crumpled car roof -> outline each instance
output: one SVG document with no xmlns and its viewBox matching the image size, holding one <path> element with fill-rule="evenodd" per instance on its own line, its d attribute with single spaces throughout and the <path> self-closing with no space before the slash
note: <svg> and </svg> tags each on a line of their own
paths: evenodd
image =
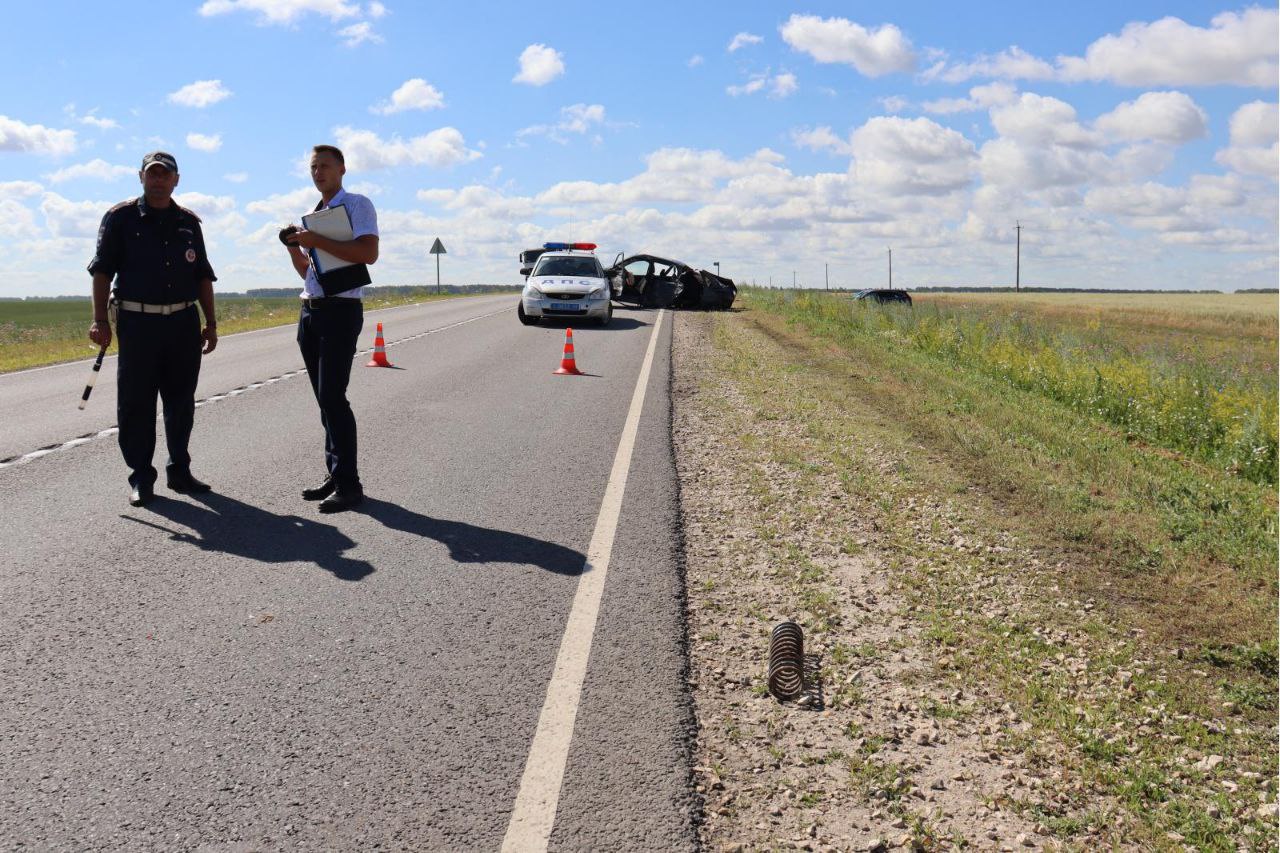
<svg viewBox="0 0 1280 853">
<path fill-rule="evenodd" d="M 682 261 L 649 254 L 639 254 L 626 257 L 606 270 L 606 275 L 612 279 L 621 278 L 619 301 L 651 307 L 705 309 L 729 309 L 736 297 L 736 286 L 732 280 L 704 270 L 696 270 Z M 636 277 L 623 268 L 638 261 L 649 263 L 656 272 L 658 267 L 666 267 L 667 275 L 642 276 Z"/>
</svg>

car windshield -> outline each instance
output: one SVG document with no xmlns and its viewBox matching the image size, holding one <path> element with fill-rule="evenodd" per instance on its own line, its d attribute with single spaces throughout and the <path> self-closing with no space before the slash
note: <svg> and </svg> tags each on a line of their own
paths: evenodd
<svg viewBox="0 0 1280 853">
<path fill-rule="evenodd" d="M 533 274 L 535 276 L 565 276 L 600 277 L 601 273 L 598 261 L 595 257 L 565 257 L 546 257 L 540 258 Z"/>
</svg>

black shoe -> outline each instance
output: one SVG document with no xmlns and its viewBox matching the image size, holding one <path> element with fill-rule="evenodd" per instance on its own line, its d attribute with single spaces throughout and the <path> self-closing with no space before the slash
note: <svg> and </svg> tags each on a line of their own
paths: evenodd
<svg viewBox="0 0 1280 853">
<path fill-rule="evenodd" d="M 304 499 L 308 501 L 314 501 L 321 500 L 333 494 L 336 488 L 336 484 L 331 477 L 326 479 L 323 483 L 315 487 L 304 489 L 301 494 Z"/>
<path fill-rule="evenodd" d="M 129 502 L 132 506 L 139 507 L 148 503 L 154 499 L 154 490 L 152 484 L 139 484 L 134 486 L 131 491 Z"/>
<path fill-rule="evenodd" d="M 333 513 L 345 511 L 354 508 L 363 502 L 365 496 L 361 488 L 336 490 L 319 504 L 320 513 Z"/>
<path fill-rule="evenodd" d="M 169 476 L 166 481 L 167 487 L 171 490 L 179 493 L 188 494 L 197 494 L 211 492 L 211 486 L 197 479 L 189 473 L 184 476 Z"/>
</svg>

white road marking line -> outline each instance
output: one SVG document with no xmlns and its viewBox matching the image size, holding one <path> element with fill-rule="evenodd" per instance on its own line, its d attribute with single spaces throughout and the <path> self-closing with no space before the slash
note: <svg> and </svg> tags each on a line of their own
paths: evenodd
<svg viewBox="0 0 1280 853">
<path fill-rule="evenodd" d="M 74 439 L 53 447 L 30 452 L 0 462 L 0 470 L 29 462 L 54 452 L 67 449 L 87 443 L 95 439 L 115 435 L 119 431 L 117 425 L 99 432 L 94 436 Z M 239 395 L 251 390 L 305 373 L 305 367 L 265 380 L 196 401 L 195 406 L 197 408 Z M 507 309 L 503 309 L 438 328 L 430 329 L 424 332 L 394 341 L 387 346 L 410 341 L 483 319 L 505 313 Z M 31 372 L 64 365 L 52 365 L 45 368 L 36 368 L 26 372 Z M 357 358 L 373 350 L 363 350 L 356 353 Z M 256 331 L 269 331 L 265 329 Z"/>
<path fill-rule="evenodd" d="M 537 726 L 502 849 L 503 853 L 526 853 L 546 850 L 556 814 L 568 755 L 623 498 L 638 426 L 664 311 L 658 312 L 621 436 L 594 531 Z"/>
</svg>

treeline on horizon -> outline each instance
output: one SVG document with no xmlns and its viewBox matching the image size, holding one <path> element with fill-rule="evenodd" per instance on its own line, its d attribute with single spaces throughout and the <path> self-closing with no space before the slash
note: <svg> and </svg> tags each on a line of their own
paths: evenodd
<svg viewBox="0 0 1280 853">
<path fill-rule="evenodd" d="M 237 297 L 252 298 L 297 297 L 300 291 L 300 286 L 289 287 L 249 289 L 243 292 L 215 291 L 215 298 L 233 298 Z M 440 293 L 476 293 L 494 291 L 508 291 L 519 290 L 521 286 L 516 284 L 489 284 L 449 285 L 441 284 Z M 366 292 L 372 291 L 378 294 L 393 295 L 436 292 L 436 285 L 404 285 L 400 286 L 366 286 Z M 71 295 L 14 297 L 8 296 L 0 296 L 0 301 L 87 301 L 92 297 L 84 294 Z"/>
<path fill-rule="evenodd" d="M 915 293 L 954 292 L 1011 293 L 1077 293 L 1124 294 L 1280 294 L 1280 288 L 1243 288 L 1232 291 L 1223 291 L 1215 289 L 1192 290 L 1079 288 L 1028 286 L 1017 289 L 1007 286 L 927 286 L 895 288 Z M 215 295 L 220 298 L 266 298 L 298 296 L 299 287 L 251 288 L 243 292 L 218 291 Z M 443 285 L 439 287 L 442 293 L 477 293 L 493 291 L 509 291 L 521 289 L 519 284 L 491 284 Z M 436 285 L 370 286 L 366 290 L 389 295 L 436 292 Z M 0 296 L 0 301 L 87 301 L 91 298 L 86 294 L 50 296 Z M 796 289 L 788 287 L 755 285 L 760 290 L 782 291 Z M 830 288 L 831 292 L 857 292 L 865 288 L 842 288 Z M 797 288 L 801 290 L 822 290 L 822 288 Z"/>
<path fill-rule="evenodd" d="M 1031 286 L 1024 286 L 1019 289 L 1009 286 L 975 286 L 936 286 L 898 287 L 893 289 L 914 293 L 951 292 L 1015 293 L 1084 293 L 1119 294 L 1280 294 L 1280 288 L 1242 288 L 1231 291 L 1212 289 L 1195 290 L 1094 288 Z M 783 286 L 747 285 L 761 290 L 784 291 L 795 290 L 855 293 L 869 289 L 889 289 L 887 288 L 795 288 Z"/>
</svg>

